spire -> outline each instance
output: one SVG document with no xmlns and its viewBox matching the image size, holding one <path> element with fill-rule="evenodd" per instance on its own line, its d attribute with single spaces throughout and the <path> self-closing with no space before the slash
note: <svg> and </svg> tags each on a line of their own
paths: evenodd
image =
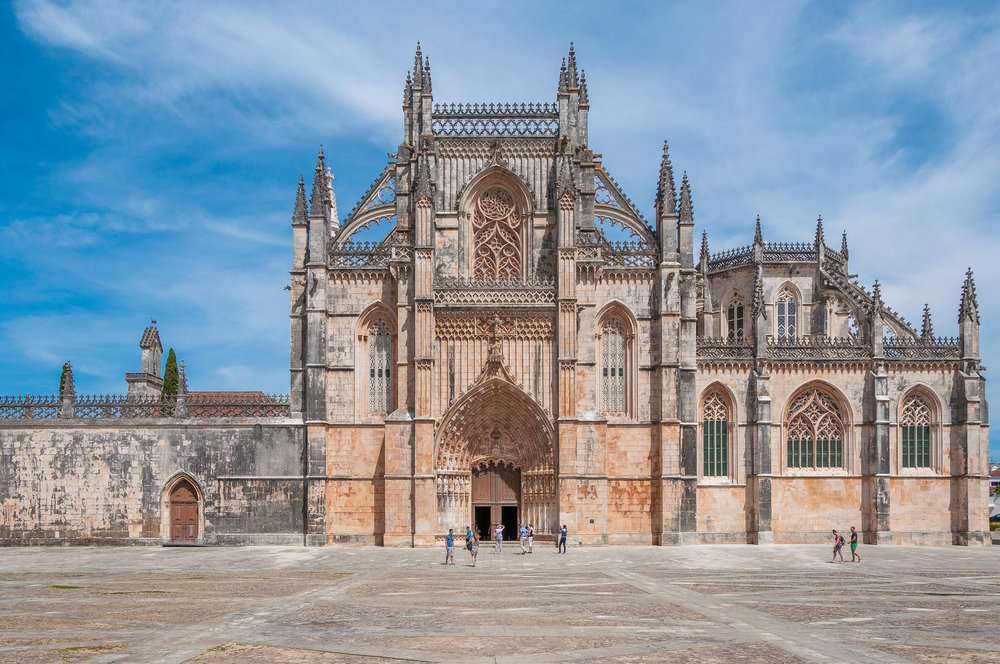
<svg viewBox="0 0 1000 664">
<path fill-rule="evenodd" d="M 580 94 L 579 101 L 581 105 L 589 105 L 589 98 L 586 81 L 585 70 L 581 70 L 580 83 Z"/>
<path fill-rule="evenodd" d="M 403 101 L 403 105 L 405 106 L 410 104 L 412 100 L 412 88 L 413 84 L 411 72 L 407 71 L 406 82 L 404 89 Z"/>
<path fill-rule="evenodd" d="M 300 175 L 298 182 L 295 204 L 293 213 L 292 222 L 292 226 L 302 226 L 307 225 L 308 212 L 305 195 L 304 178 Z"/>
<path fill-rule="evenodd" d="M 821 214 L 817 219 L 815 238 L 814 243 L 817 248 L 824 246 L 824 235 L 823 224 Z"/>
<path fill-rule="evenodd" d="M 562 158 L 556 182 L 556 198 L 560 199 L 565 196 L 575 196 L 576 190 L 572 175 L 570 168 L 570 163 L 568 158 Z"/>
<path fill-rule="evenodd" d="M 432 85 L 430 65 L 429 60 L 429 56 L 426 56 L 424 60 L 424 88 L 425 92 L 430 93 L 432 92 Z"/>
<path fill-rule="evenodd" d="M 313 185 L 309 207 L 312 216 L 325 216 L 327 212 L 329 203 L 328 196 L 328 185 L 324 152 L 321 144 L 318 153 L 317 162 L 315 167 Z"/>
<path fill-rule="evenodd" d="M 333 186 L 334 175 L 329 167 L 326 170 L 327 196 L 329 207 L 331 224 L 334 229 L 338 229 L 339 225 L 338 212 L 336 198 Z"/>
<path fill-rule="evenodd" d="M 930 308 L 928 304 L 925 304 L 923 311 L 923 317 L 921 333 L 921 338 L 929 340 L 934 338 Z"/>
<path fill-rule="evenodd" d="M 656 206 L 660 214 L 669 214 L 674 212 L 677 208 L 677 201 L 672 166 L 669 154 L 668 143 L 664 140 L 656 199 Z"/>
<path fill-rule="evenodd" d="M 188 386 L 186 376 L 186 371 L 185 364 L 184 360 L 181 360 L 180 367 L 178 383 L 178 388 L 177 395 L 185 395 L 188 391 Z"/>
<path fill-rule="evenodd" d="M 844 230 L 842 236 L 841 253 L 845 261 L 849 259 L 848 243 L 846 230 Z"/>
<path fill-rule="evenodd" d="M 709 247 L 707 235 L 707 230 L 703 231 L 702 238 L 700 255 L 703 266 L 707 266 L 708 259 L 709 253 Z"/>
<path fill-rule="evenodd" d="M 75 396 L 75 382 L 71 362 L 67 361 L 63 366 L 59 389 L 59 397 L 71 397 Z"/>
<path fill-rule="evenodd" d="M 870 314 L 873 319 L 877 316 L 881 316 L 883 305 L 881 294 L 881 289 L 879 281 L 876 279 L 873 286 L 872 295 L 872 300 L 870 306 Z M 874 333 L 881 334 L 881 330 L 875 330 Z"/>
<path fill-rule="evenodd" d="M 415 185 L 415 197 L 417 201 L 425 199 L 432 200 L 433 193 L 432 188 L 432 182 L 429 167 L 429 160 L 427 152 L 423 152 L 420 157 L 419 162 L 417 179 Z"/>
<path fill-rule="evenodd" d="M 679 216 L 679 225 L 693 225 L 693 208 L 691 200 L 691 195 L 689 182 L 686 170 L 683 175 L 680 195 Z"/>
<path fill-rule="evenodd" d="M 580 82 L 577 70 L 577 65 L 575 51 L 573 42 L 571 41 L 567 61 L 567 81 L 570 87 L 579 87 Z"/>
<path fill-rule="evenodd" d="M 762 231 L 760 215 L 758 214 L 756 217 L 755 222 L 754 245 L 763 245 Z"/>
<path fill-rule="evenodd" d="M 559 83 L 558 88 L 558 92 L 562 93 L 567 91 L 568 87 L 567 74 L 566 60 L 567 59 L 563 58 L 560 70 Z"/>
<path fill-rule="evenodd" d="M 976 289 L 973 277 L 973 273 L 971 267 L 967 269 L 966 278 L 963 284 L 959 316 L 959 325 L 967 317 L 978 325 L 980 322 L 978 308 Z"/>
<path fill-rule="evenodd" d="M 420 43 L 418 40 L 416 47 L 412 77 L 412 82 L 414 87 L 422 87 L 423 83 L 423 60 Z"/>
</svg>

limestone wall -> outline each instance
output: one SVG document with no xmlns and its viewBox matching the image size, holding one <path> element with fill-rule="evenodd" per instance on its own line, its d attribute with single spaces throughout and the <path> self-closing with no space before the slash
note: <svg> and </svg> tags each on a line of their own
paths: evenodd
<svg viewBox="0 0 1000 664">
<path fill-rule="evenodd" d="M 188 475 L 202 494 L 200 542 L 207 544 L 300 544 L 303 540 L 303 431 L 290 420 L 235 421 L 231 422 L 189 420 L 180 426 L 176 420 L 70 423 L 49 420 L 35 424 L 5 424 L 0 430 L 0 544 L 75 543 L 157 543 L 168 538 L 165 488 L 180 472 Z"/>
</svg>

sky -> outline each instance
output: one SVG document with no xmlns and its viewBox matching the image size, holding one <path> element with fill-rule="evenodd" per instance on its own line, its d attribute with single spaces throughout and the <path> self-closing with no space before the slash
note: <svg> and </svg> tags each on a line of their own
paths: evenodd
<svg viewBox="0 0 1000 664">
<path fill-rule="evenodd" d="M 288 391 L 288 273 L 291 258 L 290 219 L 298 175 L 310 176 L 319 144 L 324 145 L 342 215 L 352 208 L 401 141 L 403 83 L 418 39 L 432 63 L 435 101 L 555 101 L 560 62 L 573 40 L 591 92 L 591 148 L 650 219 L 663 139 L 669 139 L 675 171 L 690 174 L 697 231 L 707 230 L 712 252 L 748 244 L 759 213 L 766 241 L 811 241 L 821 213 L 831 246 L 845 229 L 850 239 L 851 268 L 866 287 L 878 278 L 885 302 L 918 326 L 924 303 L 931 305 L 936 335 L 957 336 L 957 310 L 965 269 L 973 268 L 979 292 L 984 365 L 1000 367 L 1000 314 L 994 289 L 1000 275 L 1000 6 L 995 3 L 853 2 L 565 2 L 404 3 L 216 2 L 141 3 L 101 0 L 80 2 L 16 2 L 0 7 L 0 266 L 0 393 L 55 393 L 63 361 L 73 361 L 78 392 L 124 393 L 124 372 L 139 370 L 139 337 L 152 318 L 157 320 L 163 342 L 185 360 L 191 389 Z M 1000 428 L 993 429 L 991 455 L 1000 458 Z"/>
</svg>

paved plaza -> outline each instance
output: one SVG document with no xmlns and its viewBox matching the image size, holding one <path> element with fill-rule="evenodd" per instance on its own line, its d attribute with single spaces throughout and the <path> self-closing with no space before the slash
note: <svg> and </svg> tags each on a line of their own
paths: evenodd
<svg viewBox="0 0 1000 664">
<path fill-rule="evenodd" d="M 1000 659 L 1000 548 L 863 546 L 863 563 L 830 563 L 828 546 L 580 547 L 558 556 L 550 543 L 525 556 L 509 544 L 500 555 L 484 545 L 475 569 L 464 549 L 457 550 L 456 566 L 443 566 L 444 549 L 321 548 L 0 548 L 0 662 L 451 662 L 558 661 L 655 662 L 669 659 L 698 662 L 799 661 L 845 662 L 956 661 L 993 662 Z"/>
</svg>

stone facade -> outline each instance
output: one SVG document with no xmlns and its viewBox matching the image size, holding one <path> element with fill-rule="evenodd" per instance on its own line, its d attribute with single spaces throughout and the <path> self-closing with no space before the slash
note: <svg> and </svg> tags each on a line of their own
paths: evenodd
<svg viewBox="0 0 1000 664">
<path fill-rule="evenodd" d="M 8 542 L 48 536 L 57 528 L 78 538 L 163 538 L 172 478 L 184 476 L 200 493 L 203 542 L 298 541 L 315 544 L 429 545 L 448 528 L 526 522 L 547 536 L 566 523 L 573 539 L 589 544 L 818 542 L 834 527 L 857 525 L 866 542 L 987 544 L 987 413 L 978 347 L 979 317 L 971 272 L 963 283 L 957 339 L 935 338 L 928 312 L 919 331 L 883 304 L 878 286 L 866 291 L 849 275 L 846 235 L 837 250 L 827 245 L 821 219 L 811 243 L 765 242 L 759 219 L 751 245 L 712 255 L 706 233 L 697 249 L 691 187 L 686 173 L 677 192 L 670 155 L 664 145 L 653 223 L 647 222 L 588 144 L 588 86 L 572 49 L 559 74 L 556 103 L 458 104 L 434 102 L 429 63 L 418 50 L 403 98 L 403 141 L 354 210 L 340 219 L 325 158 L 320 150 L 309 200 L 301 179 L 294 208 L 291 289 L 291 396 L 283 417 L 258 411 L 238 422 L 193 412 L 198 400 L 184 387 L 169 418 L 82 426 L 67 418 L 75 401 L 62 394 L 59 421 L 25 422 L 24 413 L 1 421 L 0 534 Z M 92 502 L 90 508 L 55 506 L 53 492 Z M 143 385 L 156 392 L 157 371 L 144 364 Z"/>
</svg>

